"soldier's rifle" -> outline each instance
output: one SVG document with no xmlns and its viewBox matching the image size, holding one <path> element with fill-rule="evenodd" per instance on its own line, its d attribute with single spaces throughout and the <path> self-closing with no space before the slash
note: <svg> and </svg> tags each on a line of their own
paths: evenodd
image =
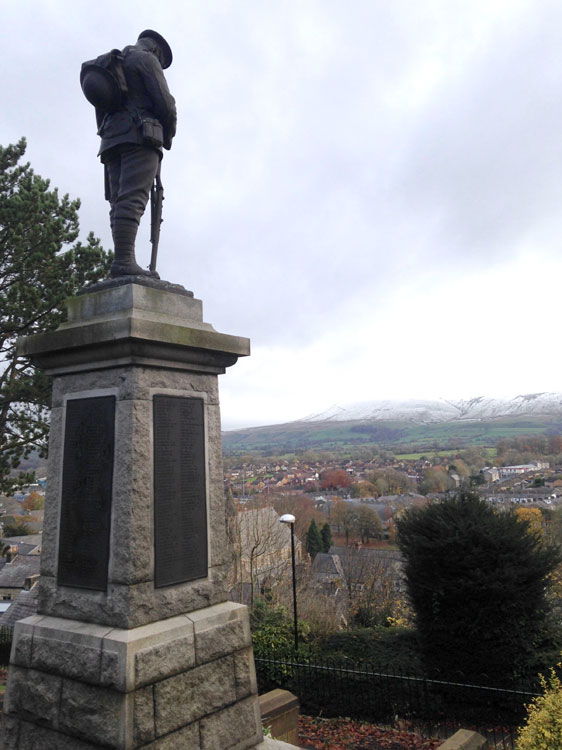
<svg viewBox="0 0 562 750">
<path fill-rule="evenodd" d="M 160 233 L 160 229 L 162 221 L 162 206 L 164 198 L 164 191 L 161 179 L 161 163 L 160 161 L 154 181 L 151 187 L 150 197 L 151 207 L 151 230 L 150 239 L 152 246 L 151 258 L 149 268 L 150 271 L 156 271 L 156 265 Z"/>
</svg>

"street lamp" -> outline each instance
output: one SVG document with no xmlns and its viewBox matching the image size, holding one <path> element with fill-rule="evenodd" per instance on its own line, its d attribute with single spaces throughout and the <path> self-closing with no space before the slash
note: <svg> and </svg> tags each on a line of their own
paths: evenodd
<svg viewBox="0 0 562 750">
<path fill-rule="evenodd" d="M 298 632 L 297 609 L 296 584 L 295 550 L 294 535 L 294 526 L 296 519 L 294 515 L 290 514 L 285 514 L 280 517 L 280 522 L 290 525 L 291 531 L 291 544 L 292 566 L 293 592 L 294 627 L 295 654 L 298 652 Z"/>
</svg>

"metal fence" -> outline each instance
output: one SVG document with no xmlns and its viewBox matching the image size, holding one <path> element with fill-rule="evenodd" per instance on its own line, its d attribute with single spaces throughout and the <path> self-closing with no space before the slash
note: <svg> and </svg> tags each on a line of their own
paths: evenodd
<svg viewBox="0 0 562 750">
<path fill-rule="evenodd" d="M 256 668 L 260 693 L 279 687 L 289 690 L 298 696 L 302 712 L 310 715 L 330 717 L 340 716 L 364 720 L 387 726 L 396 726 L 419 734 L 424 737 L 448 737 L 459 728 L 472 729 L 484 734 L 492 748 L 514 748 L 517 728 L 525 717 L 525 707 L 538 693 L 532 691 L 502 689 L 427 678 L 420 676 L 405 676 L 369 665 L 349 667 L 326 662 L 307 663 L 300 659 L 295 661 L 264 658 L 256 658 Z"/>
<path fill-rule="evenodd" d="M 311 663 L 302 660 L 255 658 L 260 694 L 279 687 L 289 690 L 298 696 L 302 712 L 311 715 L 329 717 L 348 717 L 372 722 L 385 726 L 397 726 L 425 737 L 447 738 L 459 728 L 473 729 L 486 736 L 491 748 L 507 748 L 511 750 L 515 747 L 516 728 L 521 725 L 525 715 L 525 706 L 540 693 L 530 690 L 515 690 L 481 686 L 418 676 L 406 676 L 368 664 L 358 666 L 345 666 L 327 661 Z M 1 628 L 0 633 L 0 666 L 8 666 L 13 634 L 13 629 Z"/>
</svg>

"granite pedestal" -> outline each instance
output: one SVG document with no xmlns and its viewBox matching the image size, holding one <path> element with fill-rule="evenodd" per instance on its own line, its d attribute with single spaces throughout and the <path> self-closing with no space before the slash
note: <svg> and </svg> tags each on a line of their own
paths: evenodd
<svg viewBox="0 0 562 750">
<path fill-rule="evenodd" d="M 68 302 L 68 321 L 53 332 L 30 337 L 19 342 L 20 351 L 53 376 L 52 413 L 38 614 L 16 624 L 4 717 L 4 750 L 89 750 L 95 748 L 170 750 L 195 749 L 218 750 L 254 748 L 262 739 L 255 675 L 246 607 L 226 601 L 227 550 L 217 375 L 249 352 L 249 340 L 218 333 L 202 319 L 201 303 L 181 287 L 136 278 L 104 283 Z"/>
</svg>

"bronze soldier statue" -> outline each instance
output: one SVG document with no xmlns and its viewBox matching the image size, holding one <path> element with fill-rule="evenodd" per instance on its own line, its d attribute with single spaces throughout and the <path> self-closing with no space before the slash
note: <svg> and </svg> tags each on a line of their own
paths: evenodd
<svg viewBox="0 0 562 750">
<path fill-rule="evenodd" d="M 120 54 L 118 50 L 110 52 L 118 61 L 118 75 L 122 82 L 122 95 L 118 105 L 99 107 L 97 99 L 91 99 L 82 80 L 84 93 L 96 106 L 96 117 L 101 143 L 99 154 L 105 170 L 105 196 L 110 204 L 110 223 L 114 244 L 115 259 L 110 270 L 110 276 L 145 275 L 159 278 L 155 270 L 145 270 L 138 265 L 135 258 L 135 241 L 140 220 L 145 210 L 156 175 L 159 181 L 159 167 L 162 156 L 162 148 L 169 150 L 176 131 L 176 103 L 169 91 L 163 72 L 172 63 L 172 52 L 164 37 L 152 30 L 145 30 L 140 34 L 136 44 L 126 47 Z M 154 268 L 154 258 L 150 268 Z"/>
</svg>

